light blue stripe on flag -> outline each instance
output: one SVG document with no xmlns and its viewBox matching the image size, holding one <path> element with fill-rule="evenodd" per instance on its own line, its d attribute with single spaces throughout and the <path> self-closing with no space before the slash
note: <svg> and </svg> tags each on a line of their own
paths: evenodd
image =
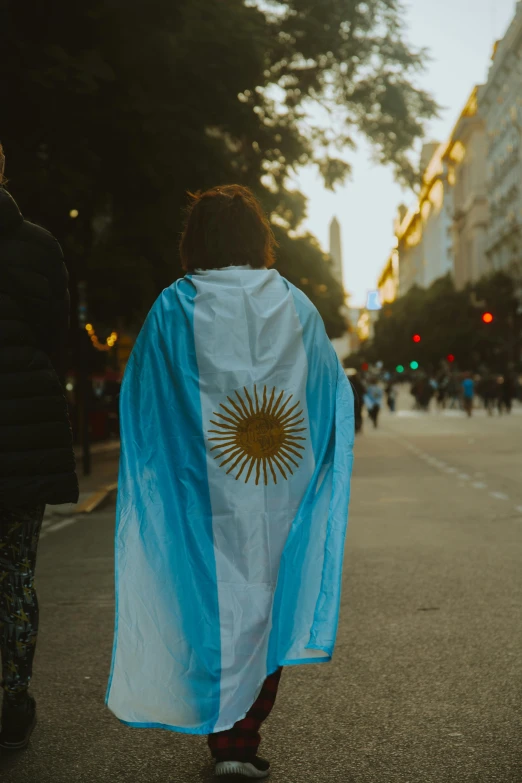
<svg viewBox="0 0 522 783">
<path fill-rule="evenodd" d="M 329 362 L 321 362 L 321 352 L 317 351 L 317 344 L 324 340 L 324 324 L 317 314 L 311 316 L 309 303 L 303 292 L 292 286 L 296 308 L 303 327 L 303 338 L 309 363 L 308 394 L 315 397 L 320 394 L 319 408 L 334 403 L 336 415 L 328 422 L 332 428 L 332 440 L 329 444 L 329 456 L 326 461 L 331 472 L 331 490 L 321 588 L 315 614 L 310 643 L 311 647 L 332 653 L 337 632 L 342 586 L 343 553 L 347 528 L 347 518 L 350 495 L 350 484 L 353 465 L 353 452 L 355 431 L 353 390 L 330 342 L 328 340 Z M 312 441 L 316 452 L 316 462 L 320 461 L 319 453 L 321 433 L 324 423 L 320 417 L 316 417 L 311 428 Z M 313 317 L 315 325 L 306 324 Z M 328 364 L 329 371 L 325 372 L 324 364 Z M 335 395 L 331 394 L 334 387 Z"/>
<path fill-rule="evenodd" d="M 176 284 L 176 296 L 167 290 L 156 302 L 136 343 L 121 391 L 121 426 L 126 435 L 121 460 L 116 537 L 117 619 L 111 676 L 107 696 L 108 707 L 128 724 L 139 727 L 158 727 L 203 734 L 211 733 L 219 713 L 221 641 L 211 509 L 207 473 L 207 453 L 203 431 L 198 370 L 194 340 L 194 287 L 187 277 Z M 200 552 L 196 581 L 192 553 Z M 187 478 L 182 483 L 173 481 L 175 471 Z M 175 521 L 187 517 L 191 523 L 182 525 Z M 140 487 L 133 485 L 138 471 Z M 153 474 L 148 462 L 154 462 Z"/>
<path fill-rule="evenodd" d="M 271 672 L 279 665 L 310 662 L 312 656 L 317 662 L 330 659 L 334 648 L 340 601 L 342 564 L 350 490 L 350 480 L 353 457 L 353 393 L 330 342 L 326 336 L 322 320 L 306 296 L 289 283 L 301 326 L 308 366 L 307 383 L 307 403 L 310 416 L 310 432 L 316 467 L 313 478 L 295 519 L 282 556 L 278 584 L 274 600 L 273 626 L 268 655 L 268 668 Z"/>
</svg>

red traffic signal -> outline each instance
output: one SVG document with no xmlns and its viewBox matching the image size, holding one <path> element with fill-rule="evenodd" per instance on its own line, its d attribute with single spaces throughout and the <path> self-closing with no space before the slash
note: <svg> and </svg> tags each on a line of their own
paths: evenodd
<svg viewBox="0 0 522 783">
<path fill-rule="evenodd" d="M 361 367 L 362 371 L 367 372 L 369 369 L 369 364 L 365 362 L 366 363 L 362 363 Z"/>
<path fill-rule="evenodd" d="M 416 343 L 420 343 L 421 341 L 421 336 L 418 334 L 414 334 L 412 340 Z"/>
<path fill-rule="evenodd" d="M 492 323 L 494 319 L 494 318 L 493 314 L 489 312 L 486 312 L 482 314 L 482 321 L 487 324 Z"/>
<path fill-rule="evenodd" d="M 453 354 L 449 354 L 446 358 L 449 363 L 453 363 L 455 360 L 455 356 Z"/>
</svg>

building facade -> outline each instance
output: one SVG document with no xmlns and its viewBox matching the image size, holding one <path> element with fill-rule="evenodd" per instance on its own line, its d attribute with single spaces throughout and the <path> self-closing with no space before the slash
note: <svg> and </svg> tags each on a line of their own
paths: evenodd
<svg viewBox="0 0 522 783">
<path fill-rule="evenodd" d="M 406 213 L 400 211 L 395 227 L 396 240 L 399 262 L 398 285 L 399 295 L 403 295 L 414 285 L 429 287 L 435 280 L 452 273 L 458 289 L 477 280 L 492 268 L 487 253 L 488 219 L 489 215 L 486 172 L 488 147 L 485 120 L 479 111 L 478 98 L 481 87 L 475 87 L 459 117 L 448 141 L 437 146 L 423 174 L 421 191 L 418 200 Z"/>
<path fill-rule="evenodd" d="M 418 200 L 406 213 L 400 211 L 395 224 L 396 243 L 398 256 L 398 283 L 399 295 L 403 295 L 414 285 L 427 288 L 432 282 L 453 270 L 452 238 L 453 197 L 451 184 L 448 179 L 448 168 L 444 159 L 446 145 L 437 145 L 431 144 L 426 146 L 429 151 L 435 150 L 423 174 L 421 189 Z M 425 149 L 422 158 L 426 159 Z"/>
<path fill-rule="evenodd" d="M 394 249 L 390 255 L 380 276 L 378 282 L 378 288 L 380 301 L 382 305 L 393 302 L 398 298 L 399 292 L 399 254 L 397 249 Z"/>
<path fill-rule="evenodd" d="M 486 253 L 490 269 L 510 271 L 520 278 L 522 274 L 522 0 L 518 1 L 514 17 L 503 39 L 497 43 L 486 83 L 478 92 L 479 110 L 485 121 L 487 137 L 487 163 L 486 186 L 489 199 L 489 222 L 486 240 Z"/>
<path fill-rule="evenodd" d="M 371 310 L 365 308 L 361 308 L 356 330 L 360 346 L 366 342 L 373 340 L 375 333 L 375 324 L 379 317 L 379 311 Z"/>
<path fill-rule="evenodd" d="M 398 260 L 398 295 L 402 296 L 415 285 L 426 288 L 436 279 L 451 272 L 459 290 L 498 269 L 512 274 L 517 282 L 522 308 L 522 0 L 518 0 L 514 17 L 503 39 L 496 44 L 486 84 L 474 88 L 447 142 L 441 145 L 425 144 L 421 156 L 422 183 L 419 197 L 410 209 L 400 208 L 395 223 L 396 249 Z M 389 297 L 395 283 L 390 258 L 378 280 L 382 301 Z"/>
<path fill-rule="evenodd" d="M 453 219 L 453 187 L 448 178 L 448 169 L 444 159 L 446 145 L 440 145 L 435 152 L 424 173 L 420 201 L 420 210 L 422 230 L 423 263 L 424 271 L 424 286 L 428 287 L 436 280 L 453 271 L 452 225 Z"/>
<path fill-rule="evenodd" d="M 424 286 L 424 272 L 422 238 L 422 229 L 418 204 L 407 210 L 406 215 L 398 214 L 395 226 L 395 232 L 397 243 L 397 250 L 399 261 L 399 296 L 403 296 L 407 291 L 415 285 Z"/>
<path fill-rule="evenodd" d="M 460 289 L 469 283 L 474 283 L 489 271 L 489 265 L 486 253 L 488 220 L 489 216 L 486 182 L 487 139 L 484 119 L 478 111 L 477 96 L 479 87 L 475 87 L 455 126 L 443 156 L 443 163 L 448 173 L 448 181 L 453 187 L 453 210 L 452 239 L 453 270 L 456 287 Z"/>
</svg>

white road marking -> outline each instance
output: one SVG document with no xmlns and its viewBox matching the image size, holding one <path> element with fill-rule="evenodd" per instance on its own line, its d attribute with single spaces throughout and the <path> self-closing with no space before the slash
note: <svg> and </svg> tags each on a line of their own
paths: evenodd
<svg viewBox="0 0 522 783">
<path fill-rule="evenodd" d="M 40 536 L 40 539 L 45 537 L 51 533 L 53 533 L 65 528 L 77 522 L 79 518 L 67 518 L 55 523 L 52 523 L 44 528 Z"/>
<path fill-rule="evenodd" d="M 413 503 L 417 503 L 419 498 L 411 497 L 386 497 L 375 500 L 364 500 L 358 501 L 365 505 L 385 504 L 387 505 L 390 503 L 400 503 L 404 502 Z"/>
<path fill-rule="evenodd" d="M 418 449 L 412 444 L 403 442 L 403 446 L 431 466 L 457 478 L 463 481 L 469 481 L 472 477 L 468 474 L 463 472 L 459 473 L 457 468 L 450 466 L 429 454 Z M 493 498 L 504 501 L 509 501 L 510 499 L 506 493 L 494 491 L 490 491 L 489 494 Z M 488 485 L 482 481 L 473 481 L 471 485 L 477 489 L 487 489 Z M 475 478 L 485 477 L 484 472 L 477 471 L 473 474 Z M 515 507 L 516 512 L 522 514 L 522 506 Z M 475 439 L 469 439 L 468 443 L 474 443 Z M 460 482 L 459 486 L 463 487 L 466 485 Z"/>
<path fill-rule="evenodd" d="M 500 500 L 509 500 L 509 496 L 507 494 L 500 492 L 489 492 L 490 496 Z"/>
</svg>

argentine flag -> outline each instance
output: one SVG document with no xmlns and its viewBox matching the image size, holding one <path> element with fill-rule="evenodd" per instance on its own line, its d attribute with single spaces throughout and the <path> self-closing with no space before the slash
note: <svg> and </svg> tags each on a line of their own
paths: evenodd
<svg viewBox="0 0 522 783">
<path fill-rule="evenodd" d="M 163 728 L 186 733 L 207 734 L 225 730 L 244 717 L 254 702 L 266 677 L 281 666 L 330 661 L 333 652 L 338 621 L 344 541 L 347 525 L 354 432 L 353 395 L 318 313 L 306 296 L 273 270 L 230 267 L 187 275 L 162 292 L 148 316 L 129 361 L 121 391 L 121 455 L 116 536 L 116 626 L 107 704 L 119 719 L 132 726 Z"/>
</svg>

